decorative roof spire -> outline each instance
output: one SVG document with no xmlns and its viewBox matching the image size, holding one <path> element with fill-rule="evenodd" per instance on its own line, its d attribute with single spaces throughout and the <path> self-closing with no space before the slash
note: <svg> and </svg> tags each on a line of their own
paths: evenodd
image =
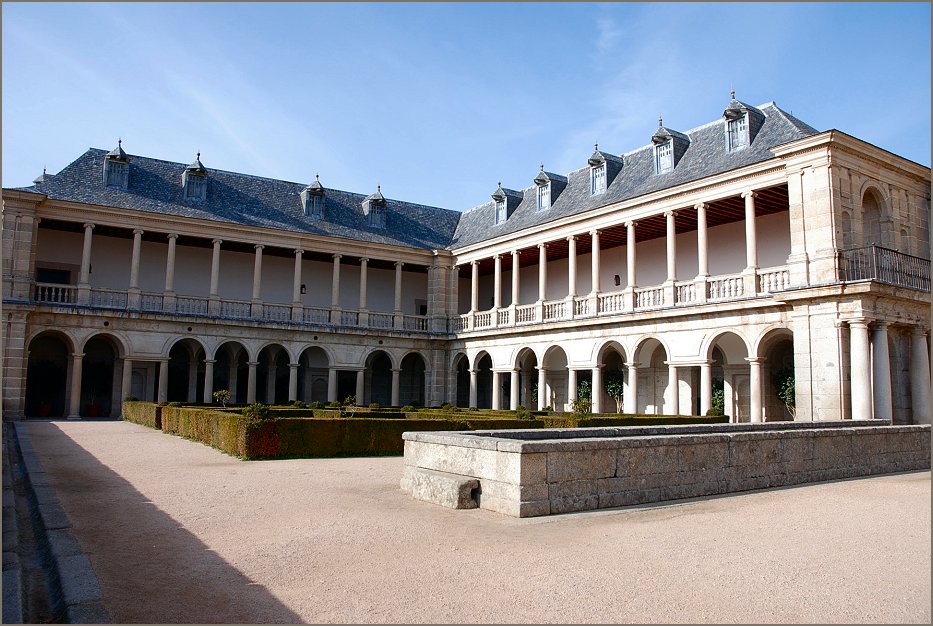
<svg viewBox="0 0 933 626">
<path fill-rule="evenodd" d="M 206 172 L 206 169 L 200 160 L 200 151 L 198 151 L 195 162 L 191 163 L 186 169 L 189 170 L 201 172 Z"/>
<path fill-rule="evenodd" d="M 730 89 L 731 89 L 730 93 L 731 99 L 735 100 L 735 93 L 734 86 L 730 85 Z"/>
<path fill-rule="evenodd" d="M 127 156 L 122 147 L 122 138 L 118 138 L 118 146 L 116 147 L 108 153 L 107 157 L 116 160 L 124 161 L 127 160 Z"/>
<path fill-rule="evenodd" d="M 659 112 L 659 128 L 662 127 L 663 127 L 663 119 L 661 114 Z"/>
</svg>

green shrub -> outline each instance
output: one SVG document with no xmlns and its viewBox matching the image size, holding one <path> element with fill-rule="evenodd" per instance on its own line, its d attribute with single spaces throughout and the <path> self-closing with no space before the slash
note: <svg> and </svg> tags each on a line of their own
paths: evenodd
<svg viewBox="0 0 933 626">
<path fill-rule="evenodd" d="M 343 406 L 356 406 L 357 404 L 357 398 L 354 394 L 350 396 L 346 397 L 343 402 Z"/>
<path fill-rule="evenodd" d="M 140 400 L 136 397 L 132 395 L 129 395 L 125 397 L 125 401 L 132 402 L 136 402 Z"/>
<path fill-rule="evenodd" d="M 241 414 L 248 419 L 255 420 L 261 420 L 268 419 L 272 416 L 268 406 L 260 402 L 256 402 L 245 407 L 241 410 Z"/>
<path fill-rule="evenodd" d="M 230 391 L 226 389 L 222 389 L 213 392 L 212 396 L 215 402 L 220 402 L 224 408 L 233 396 Z"/>
<path fill-rule="evenodd" d="M 404 413 L 407 412 L 411 412 L 415 410 L 415 407 L 411 405 L 406 405 L 401 407 L 400 411 Z"/>
<path fill-rule="evenodd" d="M 333 408 L 341 408 L 342 404 L 338 401 L 332 401 L 327 403 L 326 407 Z"/>
<path fill-rule="evenodd" d="M 308 404 L 300 400 L 295 400 L 292 404 L 293 408 L 304 409 L 309 408 Z"/>
<path fill-rule="evenodd" d="M 177 401 L 173 401 L 168 403 L 168 406 L 177 407 L 183 406 L 182 405 L 182 403 Z"/>
<path fill-rule="evenodd" d="M 717 406 L 713 406 L 706 412 L 706 416 L 723 416 L 724 414 L 723 409 Z"/>
<path fill-rule="evenodd" d="M 457 407 L 449 403 L 445 403 L 441 405 L 440 409 L 445 412 L 452 412 L 456 411 Z"/>
<path fill-rule="evenodd" d="M 314 409 L 322 409 L 326 406 L 323 402 L 319 401 L 314 401 L 309 404 L 307 408 Z"/>
<path fill-rule="evenodd" d="M 516 410 L 515 415 L 516 418 L 522 420 L 530 420 L 535 418 L 530 411 L 526 407 L 519 405 Z"/>
<path fill-rule="evenodd" d="M 379 403 L 375 402 L 369 404 L 369 408 L 372 409 L 377 409 L 381 408 L 381 405 Z"/>
</svg>

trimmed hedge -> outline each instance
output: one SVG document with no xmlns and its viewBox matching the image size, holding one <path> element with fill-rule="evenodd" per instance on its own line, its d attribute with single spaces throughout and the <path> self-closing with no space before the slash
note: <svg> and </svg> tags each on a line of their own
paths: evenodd
<svg viewBox="0 0 933 626">
<path fill-rule="evenodd" d="M 161 429 L 161 411 L 163 407 L 153 403 L 138 401 L 124 401 L 122 405 L 122 415 L 124 420 L 152 428 L 157 429 Z"/>
<path fill-rule="evenodd" d="M 445 412 L 431 409 L 401 413 L 397 411 L 367 411 L 365 415 L 353 418 L 347 412 L 331 409 L 271 409 L 267 419 L 250 419 L 243 416 L 239 409 L 204 406 L 161 406 L 146 402 L 123 402 L 124 419 L 207 444 L 229 454 L 246 459 L 267 459 L 289 457 L 318 457 L 400 455 L 404 452 L 403 431 L 454 431 L 608 426 L 725 423 L 729 417 L 630 415 L 604 414 L 584 417 L 562 414 L 545 415 L 536 412 L 533 419 L 516 419 L 511 411 Z"/>
</svg>

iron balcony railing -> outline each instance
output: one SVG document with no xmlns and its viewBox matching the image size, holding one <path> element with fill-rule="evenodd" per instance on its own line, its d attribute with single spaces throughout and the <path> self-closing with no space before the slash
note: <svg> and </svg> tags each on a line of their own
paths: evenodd
<svg viewBox="0 0 933 626">
<path fill-rule="evenodd" d="M 839 251 L 839 279 L 844 282 L 868 280 L 929 292 L 931 287 L 930 276 L 931 264 L 930 260 L 905 254 L 894 250 L 874 245 Z"/>
</svg>

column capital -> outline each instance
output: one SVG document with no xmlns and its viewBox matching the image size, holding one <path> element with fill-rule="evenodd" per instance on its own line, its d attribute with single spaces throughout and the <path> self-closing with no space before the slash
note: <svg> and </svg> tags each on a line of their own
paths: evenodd
<svg viewBox="0 0 933 626">
<path fill-rule="evenodd" d="M 847 321 L 850 327 L 856 327 L 867 328 L 869 324 L 873 321 L 872 318 L 862 317 L 852 318 Z"/>
<path fill-rule="evenodd" d="M 82 359 L 86 355 L 83 353 L 79 353 L 75 352 L 70 355 L 73 359 Z"/>
<path fill-rule="evenodd" d="M 636 370 L 644 366 L 642 365 L 644 364 L 637 362 L 633 362 L 631 363 L 626 363 L 627 368 L 631 370 Z"/>
<path fill-rule="evenodd" d="M 302 248 L 295 248 L 293 252 L 296 256 L 300 256 L 303 255 L 304 251 Z"/>
<path fill-rule="evenodd" d="M 632 220 L 624 222 L 624 226 L 627 228 L 631 228 L 633 229 L 637 226 L 637 222 Z"/>
<path fill-rule="evenodd" d="M 472 260 L 471 262 L 470 260 L 470 265 L 473 267 L 477 266 L 479 264 L 479 260 Z"/>
<path fill-rule="evenodd" d="M 204 362 L 206 364 L 213 364 L 217 362 L 216 359 L 205 359 Z"/>
<path fill-rule="evenodd" d="M 216 238 L 212 240 L 212 244 L 216 246 L 222 244 L 223 240 L 218 238 Z"/>
<path fill-rule="evenodd" d="M 929 333 L 929 328 L 922 325 L 916 325 L 912 327 L 912 335 L 917 336 L 921 336 L 925 335 Z"/>
<path fill-rule="evenodd" d="M 83 226 L 87 231 L 88 229 L 92 230 L 95 228 L 95 224 L 91 223 L 84 223 Z"/>
<path fill-rule="evenodd" d="M 664 216 L 667 218 L 675 217 L 677 212 L 676 210 L 669 210 L 664 212 Z"/>
<path fill-rule="evenodd" d="M 259 363 L 258 361 L 247 361 L 247 365 L 251 368 L 256 367 L 260 364 Z"/>
<path fill-rule="evenodd" d="M 338 253 L 336 253 L 332 255 L 332 258 L 336 261 L 341 259 L 342 257 L 342 255 Z"/>
<path fill-rule="evenodd" d="M 767 357 L 746 357 L 744 360 L 751 364 L 759 364 L 764 363 L 767 361 Z"/>
<path fill-rule="evenodd" d="M 367 257 L 360 257 L 360 260 L 361 264 L 368 264 L 369 260 L 369 258 Z"/>
<path fill-rule="evenodd" d="M 600 231 L 598 229 L 594 229 L 589 231 L 589 235 L 592 237 L 598 237 Z"/>
<path fill-rule="evenodd" d="M 455 264 L 452 264 L 446 268 L 454 272 L 459 271 L 459 265 Z"/>
<path fill-rule="evenodd" d="M 707 204 L 702 202 L 701 202 L 694 204 L 694 208 L 699 211 L 700 210 L 704 210 L 707 208 Z"/>
<path fill-rule="evenodd" d="M 540 249 L 546 249 L 548 246 L 547 242 L 543 242 L 545 243 L 540 243 L 536 246 Z"/>
<path fill-rule="evenodd" d="M 176 233 L 168 233 L 166 237 L 170 240 L 175 240 L 180 236 Z"/>
<path fill-rule="evenodd" d="M 288 367 L 291 368 L 296 369 L 294 368 L 298 368 L 302 365 L 300 363 L 296 363 L 290 362 L 289 364 L 288 362 Z"/>
<path fill-rule="evenodd" d="M 886 330 L 890 324 L 888 321 L 882 320 L 878 320 L 873 323 L 873 328 L 876 330 Z"/>
<path fill-rule="evenodd" d="M 512 250 L 510 254 L 514 257 L 519 257 L 521 253 L 519 250 Z"/>
<path fill-rule="evenodd" d="M 502 255 L 500 254 L 495 254 L 492 258 L 496 261 L 500 261 L 502 257 Z"/>
<path fill-rule="evenodd" d="M 566 237 L 566 239 L 568 242 L 572 242 L 576 241 L 576 235 L 570 235 Z"/>
<path fill-rule="evenodd" d="M 741 197 L 745 199 L 749 199 L 749 198 L 753 199 L 757 197 L 758 197 L 758 195 L 755 191 L 751 190 L 747 190 L 743 192 L 742 191 Z"/>
<path fill-rule="evenodd" d="M 145 231 L 141 229 L 134 229 L 133 232 L 133 234 L 137 236 L 141 236 Z"/>
<path fill-rule="evenodd" d="M 255 244 L 254 247 L 256 250 L 260 250 L 264 249 L 265 245 L 263 244 Z"/>
<path fill-rule="evenodd" d="M 399 268 L 405 265 L 405 263 L 401 261 L 396 261 L 394 264 L 396 268 Z"/>
</svg>

